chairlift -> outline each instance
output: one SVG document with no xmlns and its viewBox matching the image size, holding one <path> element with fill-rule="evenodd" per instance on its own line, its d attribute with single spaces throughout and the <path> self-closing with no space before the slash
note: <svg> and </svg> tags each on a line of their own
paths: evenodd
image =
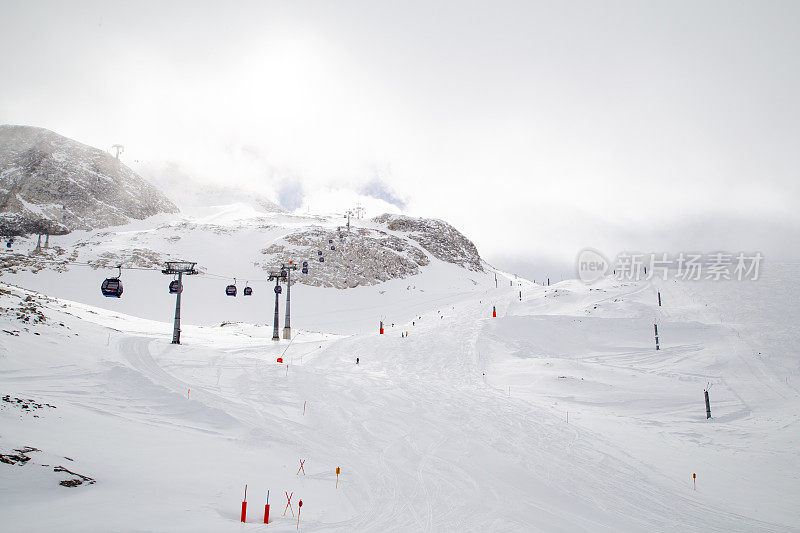
<svg viewBox="0 0 800 533">
<path fill-rule="evenodd" d="M 101 291 L 104 297 L 113 297 L 120 298 L 123 292 L 123 286 L 121 280 L 121 267 L 122 266 L 118 267 L 119 272 L 117 277 L 113 277 L 105 279 L 101 286 Z"/>
<path fill-rule="evenodd" d="M 172 281 L 171 281 L 169 285 L 169 293 L 171 294 L 175 294 L 181 291 L 181 283 L 176 279 Z"/>
<path fill-rule="evenodd" d="M 332 244 L 333 242 L 333 240 L 331 239 L 329 239 L 329 244 Z"/>
<path fill-rule="evenodd" d="M 282 292 L 282 288 L 278 283 L 274 288 L 274 292 L 277 294 L 281 294 Z"/>
<path fill-rule="evenodd" d="M 335 250 L 335 246 L 333 245 L 331 245 L 330 249 L 333 250 Z"/>
<path fill-rule="evenodd" d="M 323 252 L 320 250 L 318 250 L 318 256 L 322 256 Z"/>
<path fill-rule="evenodd" d="M 252 295 L 252 288 L 248 286 L 246 286 L 243 291 L 244 296 L 248 296 Z"/>
<path fill-rule="evenodd" d="M 319 262 L 324 262 L 324 257 L 319 257 Z"/>
<path fill-rule="evenodd" d="M 235 284 L 236 282 L 234 278 L 234 284 L 231 284 L 227 286 L 225 292 L 227 296 L 230 296 L 235 297 L 237 294 L 237 289 Z"/>
<path fill-rule="evenodd" d="M 280 276 L 283 280 L 287 279 L 288 275 L 288 271 L 286 270 L 281 270 Z"/>
</svg>

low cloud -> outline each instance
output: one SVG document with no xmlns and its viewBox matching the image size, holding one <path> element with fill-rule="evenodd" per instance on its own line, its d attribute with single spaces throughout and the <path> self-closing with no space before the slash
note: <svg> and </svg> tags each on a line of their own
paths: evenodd
<svg viewBox="0 0 800 533">
<path fill-rule="evenodd" d="M 405 209 L 407 202 L 394 193 L 388 184 L 378 178 L 374 178 L 359 188 L 359 193 L 363 195 L 382 200 L 397 207 L 402 210 Z"/>
<path fill-rule="evenodd" d="M 303 205 L 305 195 L 302 183 L 295 179 L 285 179 L 278 185 L 278 201 L 279 205 L 288 211 L 294 211 Z"/>
</svg>

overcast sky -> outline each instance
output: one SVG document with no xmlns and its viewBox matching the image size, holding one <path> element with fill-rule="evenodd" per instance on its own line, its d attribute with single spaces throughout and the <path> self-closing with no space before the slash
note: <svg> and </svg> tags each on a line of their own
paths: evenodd
<svg viewBox="0 0 800 533">
<path fill-rule="evenodd" d="M 291 208 L 344 210 L 356 193 L 385 200 L 368 204 L 373 217 L 381 207 L 448 220 L 475 241 L 483 256 L 495 265 L 532 276 L 573 276 L 573 258 L 587 245 L 605 252 L 762 251 L 768 260 L 800 260 L 800 105 L 800 2 L 382 2 L 378 1 L 274 2 L 48 2 L 3 0 L 0 4 L 0 123 L 37 125 L 105 150 L 117 142 L 127 146 L 123 159 L 143 165 L 176 164 L 199 180 L 239 183 L 262 190 Z"/>
</svg>

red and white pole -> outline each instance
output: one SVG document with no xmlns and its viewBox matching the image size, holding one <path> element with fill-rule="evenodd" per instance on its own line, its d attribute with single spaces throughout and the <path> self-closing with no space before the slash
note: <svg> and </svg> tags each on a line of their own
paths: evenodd
<svg viewBox="0 0 800 533">
<path fill-rule="evenodd" d="M 246 511 L 247 507 L 246 496 L 247 485 L 245 485 L 244 500 L 242 501 L 241 510 L 241 515 L 240 519 L 242 523 L 246 522 Z"/>
</svg>

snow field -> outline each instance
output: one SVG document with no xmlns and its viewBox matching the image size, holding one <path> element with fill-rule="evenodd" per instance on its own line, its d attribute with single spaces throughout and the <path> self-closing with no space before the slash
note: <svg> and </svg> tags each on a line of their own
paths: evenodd
<svg viewBox="0 0 800 533">
<path fill-rule="evenodd" d="M 608 279 L 589 287 L 569 281 L 549 287 L 525 285 L 520 303 L 517 286 L 495 289 L 493 279 L 450 281 L 449 265 L 433 265 L 422 277 L 338 292 L 302 287 L 292 293 L 296 340 L 271 342 L 271 325 L 183 325 L 182 346 L 170 345 L 170 307 L 165 298 L 164 321 L 153 321 L 74 302 L 43 301 L 47 324 L 26 327 L 4 315 L 3 328 L 20 334 L 0 336 L 0 382 L 3 392 L 59 406 L 36 419 L 4 403 L 0 413 L 0 454 L 26 444 L 40 449 L 25 466 L 0 465 L 1 513 L 11 530 L 140 531 L 295 530 L 296 521 L 282 516 L 285 489 L 304 501 L 300 528 L 307 531 L 786 531 L 798 529 L 797 389 L 791 318 L 783 317 L 798 291 L 789 267 L 774 270 L 754 285 L 699 283 L 619 283 Z M 60 487 L 58 475 L 41 466 L 59 460 L 98 482 L 74 488 Z M 249 525 L 237 523 L 244 482 L 248 483 Z M 267 488 L 274 523 L 258 525 Z M 705 420 L 702 390 L 710 382 L 713 419 Z M 654 351 L 652 321 L 658 321 L 663 350 Z M 202 292 L 187 283 L 186 301 Z M 387 323 L 387 335 L 376 334 L 380 317 Z M 655 306 L 655 290 L 661 290 L 664 307 Z M 697 491 L 691 488 L 691 472 L 698 473 Z M 295 474 L 303 458 L 307 476 Z M 337 465 L 343 470 L 335 490 Z M 274 363 L 283 353 L 288 365 Z"/>
</svg>

